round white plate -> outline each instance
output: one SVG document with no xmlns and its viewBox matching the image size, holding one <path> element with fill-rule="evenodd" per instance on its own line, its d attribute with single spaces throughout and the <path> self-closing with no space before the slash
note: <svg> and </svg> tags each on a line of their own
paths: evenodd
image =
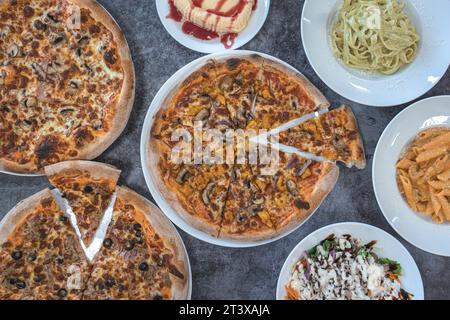
<svg viewBox="0 0 450 320">
<path fill-rule="evenodd" d="M 281 64 L 300 74 L 298 70 L 281 60 L 266 54 L 252 51 L 240 50 L 235 51 L 211 54 L 200 58 L 188 64 L 175 73 L 161 88 L 155 96 L 147 112 L 142 131 L 140 148 L 141 158 L 141 164 L 147 185 L 155 201 L 170 220 L 180 228 L 192 236 L 209 243 L 226 247 L 242 248 L 263 245 L 280 239 L 288 235 L 293 232 L 305 223 L 314 213 L 314 212 L 294 229 L 275 238 L 267 240 L 254 242 L 245 242 L 234 240 L 216 238 L 208 234 L 194 228 L 183 219 L 180 216 L 168 203 L 164 198 L 159 189 L 152 174 L 148 168 L 158 164 L 149 162 L 148 155 L 151 129 L 153 125 L 155 115 L 160 109 L 168 94 L 188 76 L 194 71 L 206 64 L 209 59 L 221 59 L 256 54 L 264 58 L 272 60 Z"/>
<path fill-rule="evenodd" d="M 438 83 L 450 65 L 450 39 L 449 35 L 450 25 L 450 0 L 435 0 L 431 1 L 417 0 L 402 0 L 406 5 L 405 10 L 421 36 L 421 40 L 417 56 L 414 62 L 393 75 L 388 76 L 367 74 L 347 68 L 334 56 L 330 44 L 330 35 L 333 22 L 343 0 L 306 0 L 304 6 L 302 15 L 301 30 L 303 45 L 307 56 L 312 66 L 321 79 L 334 91 L 348 99 L 362 104 L 381 107 L 398 105 L 409 102 L 419 97 L 427 92 Z"/>
<path fill-rule="evenodd" d="M 358 223 L 346 222 L 348 223 L 340 223 L 326 226 L 312 233 L 302 240 L 292 251 L 285 262 L 283 266 L 278 280 L 276 296 L 277 300 L 284 300 L 287 294 L 285 288 L 289 281 L 293 266 L 298 262 L 305 252 L 318 244 L 328 236 L 332 234 L 338 236 L 349 234 L 365 243 L 376 240 L 375 253 L 381 257 L 385 257 L 400 262 L 402 269 L 402 275 L 400 279 L 405 290 L 414 295 L 414 300 L 424 300 L 424 290 L 421 276 L 418 268 L 413 258 L 403 245 L 396 239 L 385 231 L 370 225 Z"/>
<path fill-rule="evenodd" d="M 170 11 L 168 0 L 156 0 L 156 5 L 159 17 L 163 25 L 170 35 L 178 42 L 189 49 L 203 53 L 212 53 L 227 50 L 219 39 L 206 40 L 202 40 L 186 34 L 181 30 L 182 24 L 167 17 Z M 254 38 L 263 26 L 268 15 L 270 4 L 270 0 L 258 0 L 256 9 L 253 13 L 247 26 L 236 38 L 233 46 L 228 50 L 237 49 L 244 45 Z"/>
<path fill-rule="evenodd" d="M 379 205 L 384 215 L 393 228 L 406 240 L 420 249 L 437 255 L 450 256 L 450 223 L 439 225 L 423 215 L 414 212 L 408 205 L 400 193 L 396 180 L 396 164 L 405 148 L 419 132 L 430 127 L 441 126 L 450 127 L 450 96 L 439 96 L 420 101 L 412 105 L 396 116 L 386 128 L 379 141 L 375 152 L 372 172 L 374 190 Z"/>
</svg>

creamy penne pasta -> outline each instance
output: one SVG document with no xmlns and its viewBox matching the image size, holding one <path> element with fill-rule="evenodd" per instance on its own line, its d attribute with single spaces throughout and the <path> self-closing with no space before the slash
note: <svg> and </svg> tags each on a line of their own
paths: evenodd
<svg viewBox="0 0 450 320">
<path fill-rule="evenodd" d="M 401 193 L 410 207 L 415 211 L 431 217 L 436 223 L 450 222 L 450 128 L 434 128 L 421 131 L 405 151 L 397 163 L 397 182 Z"/>
</svg>

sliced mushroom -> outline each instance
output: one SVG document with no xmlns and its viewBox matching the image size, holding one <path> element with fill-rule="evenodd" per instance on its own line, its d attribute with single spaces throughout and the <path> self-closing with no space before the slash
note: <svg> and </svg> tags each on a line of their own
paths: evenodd
<svg viewBox="0 0 450 320">
<path fill-rule="evenodd" d="M 255 94 L 254 93 L 252 101 L 251 110 L 252 114 L 255 114 L 256 112 L 256 105 L 258 97 L 258 96 L 259 95 Z"/>
<path fill-rule="evenodd" d="M 264 196 L 260 193 L 255 193 L 252 198 L 252 200 L 253 204 L 260 205 L 264 203 L 265 201 Z"/>
<path fill-rule="evenodd" d="M 209 182 L 205 188 L 202 193 L 202 199 L 205 205 L 209 205 L 211 201 L 210 199 L 210 195 L 209 194 L 216 185 L 216 183 L 214 182 Z"/>
<path fill-rule="evenodd" d="M 11 110 L 5 105 L 0 105 L 0 112 L 8 112 Z"/>
<path fill-rule="evenodd" d="M 32 127 L 33 123 L 33 122 L 27 119 L 26 119 L 22 121 L 24 122 L 23 123 L 26 128 L 28 128 Z"/>
<path fill-rule="evenodd" d="M 5 81 L 6 76 L 6 72 L 4 70 L 0 70 L 0 85 L 3 85 Z"/>
<path fill-rule="evenodd" d="M 257 213 L 263 210 L 263 208 L 261 205 L 257 204 L 254 204 L 246 208 L 239 210 L 236 216 L 236 218 L 237 222 L 242 223 L 246 220 L 257 215 Z"/>
<path fill-rule="evenodd" d="M 298 133 L 298 136 L 302 139 L 310 139 L 314 136 L 308 131 L 304 130 L 300 130 Z"/>
<path fill-rule="evenodd" d="M 196 116 L 194 117 L 194 121 L 203 121 L 209 118 L 210 114 L 210 111 L 207 109 L 202 109 L 202 110 L 198 112 Z"/>
<path fill-rule="evenodd" d="M 286 186 L 290 194 L 294 196 L 297 196 L 298 192 L 297 190 L 297 186 L 295 182 L 292 180 L 288 180 L 286 184 Z"/>
<path fill-rule="evenodd" d="M 51 21 L 54 23 L 58 23 L 59 21 L 56 17 L 56 13 L 50 12 L 48 13 L 47 13 L 46 17 Z"/>
<path fill-rule="evenodd" d="M 89 37 L 85 35 L 86 36 L 82 36 L 78 41 L 78 44 L 82 46 L 88 43 L 90 39 Z"/>
<path fill-rule="evenodd" d="M 295 174 L 295 176 L 299 177 L 303 175 L 308 168 L 312 163 L 312 160 L 309 159 L 304 162 L 306 163 L 304 163 L 296 169 Z"/>
<path fill-rule="evenodd" d="M 20 51 L 20 49 L 18 45 L 14 43 L 11 45 L 10 45 L 7 51 L 7 53 L 10 58 L 14 58 L 18 56 Z"/>
<path fill-rule="evenodd" d="M 68 84 L 70 88 L 74 89 L 78 89 L 79 87 L 78 81 L 74 80 L 70 80 Z"/>
<path fill-rule="evenodd" d="M 94 120 L 92 124 L 92 127 L 96 130 L 98 130 L 102 128 L 103 124 L 102 120 L 98 119 L 96 120 Z"/>
<path fill-rule="evenodd" d="M 298 97 L 294 95 L 290 95 L 290 105 L 293 110 L 297 110 L 299 106 L 299 102 Z"/>
<path fill-rule="evenodd" d="M 63 68 L 63 62 L 62 62 L 58 60 L 53 60 L 55 61 L 51 61 L 48 65 L 47 72 L 48 75 L 53 75 L 62 72 Z"/>
<path fill-rule="evenodd" d="M 228 75 L 226 75 L 222 80 L 222 81 L 219 86 L 221 90 L 226 91 L 230 90 L 232 87 L 234 82 L 234 78 L 232 76 Z"/>
<path fill-rule="evenodd" d="M 240 178 L 241 174 L 239 169 L 238 168 L 234 168 L 231 172 L 231 177 L 232 181 L 236 181 Z"/>
<path fill-rule="evenodd" d="M 179 172 L 177 175 L 176 180 L 177 183 L 181 185 L 184 183 L 189 173 L 189 170 L 185 167 L 183 167 Z"/>
<path fill-rule="evenodd" d="M 45 71 L 44 70 L 40 65 L 36 63 L 32 63 L 31 66 L 33 70 L 37 75 L 38 76 L 38 80 L 42 82 L 43 81 L 45 81 L 46 75 Z"/>
</svg>

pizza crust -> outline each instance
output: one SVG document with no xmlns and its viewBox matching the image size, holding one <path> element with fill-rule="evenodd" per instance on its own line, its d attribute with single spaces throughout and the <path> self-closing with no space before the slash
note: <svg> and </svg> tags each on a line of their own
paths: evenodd
<svg viewBox="0 0 450 320">
<path fill-rule="evenodd" d="M 225 232 L 222 230 L 220 231 L 219 238 L 229 240 L 233 240 L 247 242 L 256 242 L 268 240 L 272 239 L 278 236 L 279 235 L 275 229 L 266 229 L 266 230 L 258 232 L 247 232 L 243 234 L 240 234 Z"/>
<path fill-rule="evenodd" d="M 313 101 L 317 109 L 327 109 L 330 107 L 330 103 L 322 93 L 302 74 L 290 68 L 285 65 L 270 59 L 264 59 L 264 63 L 263 67 L 268 66 L 276 69 L 288 75 L 293 78 L 297 81 L 302 84 L 303 87 Z"/>
<path fill-rule="evenodd" d="M 365 169 L 366 165 L 366 161 L 365 150 L 361 135 L 362 134 L 358 134 L 356 140 L 350 146 L 351 153 L 354 160 L 346 165 L 350 168 L 354 166 L 359 169 Z M 351 129 L 356 132 L 360 132 L 357 120 L 352 109 L 343 105 L 339 108 L 345 108 L 349 116 L 350 124 Z"/>
<path fill-rule="evenodd" d="M 191 204 L 184 200 L 184 197 L 177 197 L 176 186 L 169 186 L 164 182 L 164 178 L 158 165 L 161 156 L 169 147 L 157 139 L 151 138 L 151 141 L 148 145 L 147 156 L 148 154 L 148 163 L 155 164 L 148 167 L 149 174 L 152 176 L 151 178 L 167 204 L 187 223 L 194 228 L 198 230 L 214 237 L 218 236 L 220 229 L 220 225 L 213 225 L 206 221 L 202 220 L 188 212 L 185 208 L 187 207 L 191 207 Z"/>
<path fill-rule="evenodd" d="M 90 176 L 94 179 L 106 178 L 115 181 L 117 181 L 122 171 L 113 166 L 98 162 L 79 160 L 74 160 L 72 161 L 66 161 L 62 162 L 52 165 L 44 167 L 44 171 L 46 175 L 50 178 L 55 175 L 65 174 L 69 174 L 74 171 L 81 171 L 88 172 Z"/>
<path fill-rule="evenodd" d="M 13 208 L 7 213 L 0 223 L 0 245 L 7 241 L 10 234 L 14 231 L 16 227 L 23 223 L 23 222 L 34 210 L 41 200 L 49 198 L 53 198 L 50 189 L 47 188 L 21 201 Z"/>
<path fill-rule="evenodd" d="M 277 235 L 285 234 L 293 230 L 299 226 L 302 222 L 313 214 L 317 210 L 328 195 L 332 191 L 336 184 L 338 180 L 339 176 L 339 167 L 332 163 L 325 163 L 325 167 L 324 169 L 326 172 L 321 176 L 319 180 L 315 185 L 314 191 L 312 193 L 307 199 L 310 205 L 310 209 L 304 211 L 302 215 L 292 214 L 290 216 L 282 225 L 281 227 L 277 229 Z M 286 215 L 290 214 L 289 210 Z"/>
<path fill-rule="evenodd" d="M 190 274 L 189 259 L 182 240 L 174 226 L 172 224 L 160 210 L 159 208 L 149 201 L 135 192 L 125 187 L 117 187 L 117 196 L 124 199 L 134 205 L 139 210 L 145 213 L 145 217 L 136 217 L 138 221 L 142 221 L 145 219 L 164 240 L 165 245 L 169 247 L 174 254 L 174 258 L 173 263 L 184 276 L 183 280 L 171 274 L 173 298 L 175 300 L 185 300 L 189 298 L 190 286 L 189 280 Z"/>
<path fill-rule="evenodd" d="M 135 94 L 135 72 L 134 65 L 128 44 L 124 34 L 117 23 L 104 7 L 94 0 L 68 0 L 81 8 L 90 9 L 93 18 L 101 22 L 112 34 L 117 45 L 118 52 L 123 70 L 124 76 L 121 92 L 115 106 L 116 112 L 111 127 L 106 135 L 102 137 L 93 144 L 89 144 L 84 148 L 79 150 L 76 159 L 85 159 L 90 160 L 96 158 L 101 154 L 121 135 L 127 124 L 134 104 Z"/>
</svg>

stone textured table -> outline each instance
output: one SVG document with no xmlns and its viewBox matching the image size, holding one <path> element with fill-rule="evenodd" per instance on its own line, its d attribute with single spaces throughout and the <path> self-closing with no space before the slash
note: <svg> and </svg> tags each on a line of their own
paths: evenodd
<svg viewBox="0 0 450 320">
<path fill-rule="evenodd" d="M 332 223 L 352 221 L 362 222 L 382 228 L 400 240 L 413 256 L 422 274 L 426 299 L 450 299 L 450 259 L 426 253 L 404 241 L 389 225 L 380 211 L 373 192 L 371 176 L 371 165 L 376 144 L 383 130 L 393 117 L 407 105 L 389 108 L 372 108 L 348 101 L 331 90 L 319 79 L 309 64 L 301 44 L 300 23 L 303 0 L 273 0 L 268 19 L 259 34 L 243 48 L 268 53 L 285 61 L 294 66 L 311 80 L 335 106 L 344 103 L 352 107 L 357 116 L 364 139 L 368 160 L 368 167 L 363 171 L 342 168 L 340 178 L 336 187 L 320 208 L 304 226 L 289 236 L 272 244 L 250 249 L 232 249 L 219 247 L 202 242 L 180 231 L 190 256 L 193 276 L 193 299 L 274 299 L 277 280 L 281 268 L 287 256 L 297 243 L 314 230 Z M 139 145 L 142 126 L 147 109 L 156 93 L 165 81 L 180 68 L 202 55 L 178 44 L 164 29 L 158 17 L 154 0 L 100 0 L 106 9 L 112 14 L 122 28 L 128 40 L 134 60 L 137 77 L 136 102 L 128 125 L 121 137 L 97 160 L 112 164 L 122 169 L 121 183 L 152 199 L 145 183 L 140 162 Z M 4 216 L 17 202 L 49 186 L 45 177 L 27 178 L 0 174 L 0 217 Z M 427 96 L 450 94 L 450 71 Z"/>
</svg>

